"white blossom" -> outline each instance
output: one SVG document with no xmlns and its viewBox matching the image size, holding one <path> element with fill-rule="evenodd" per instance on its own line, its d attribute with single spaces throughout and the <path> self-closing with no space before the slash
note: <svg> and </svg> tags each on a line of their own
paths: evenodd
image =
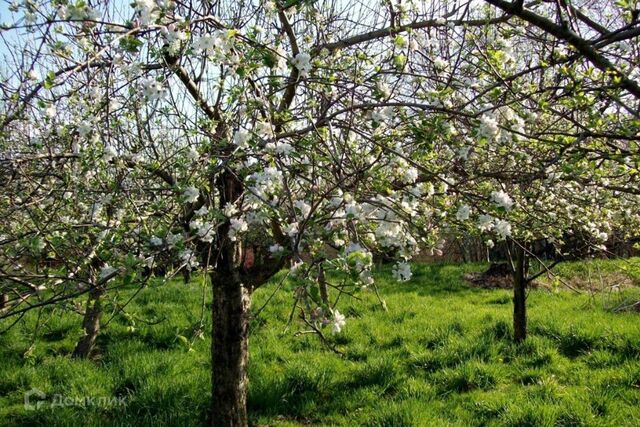
<svg viewBox="0 0 640 427">
<path fill-rule="evenodd" d="M 186 266 L 189 270 L 196 268 L 200 265 L 197 259 L 192 250 L 188 249 L 186 249 L 180 253 L 179 256 L 182 261 Z"/>
<path fill-rule="evenodd" d="M 338 310 L 335 310 L 333 314 L 334 314 L 333 319 L 331 323 L 332 327 L 332 333 L 335 334 L 339 333 L 343 330 L 342 329 L 346 324 L 346 320 L 345 316 L 341 314 Z"/>
<path fill-rule="evenodd" d="M 480 231 L 488 231 L 492 229 L 494 225 L 494 219 L 491 215 L 483 214 L 479 216 L 478 221 L 478 227 Z"/>
<path fill-rule="evenodd" d="M 202 207 L 195 211 L 194 212 L 195 215 L 198 216 L 204 216 L 208 214 L 209 210 L 207 206 L 203 205 Z"/>
<path fill-rule="evenodd" d="M 479 137 L 483 137 L 490 141 L 491 141 L 498 137 L 500 130 L 499 125 L 496 119 L 489 115 L 485 114 L 480 117 L 480 125 L 477 132 Z"/>
<path fill-rule="evenodd" d="M 443 71 L 448 69 L 449 67 L 449 63 L 444 59 L 440 57 L 436 57 L 433 61 L 434 66 L 436 70 L 438 70 Z"/>
<path fill-rule="evenodd" d="M 392 276 L 398 281 L 402 282 L 410 280 L 412 276 L 411 268 L 408 262 L 399 262 L 392 268 Z"/>
<path fill-rule="evenodd" d="M 246 221 L 242 218 L 230 218 L 230 224 L 229 237 L 231 241 L 235 241 L 238 235 L 247 231 L 248 229 L 248 225 Z"/>
<path fill-rule="evenodd" d="M 302 218 L 306 217 L 310 214 L 312 207 L 304 201 L 302 200 L 296 200 L 298 201 L 294 202 L 294 207 L 300 211 Z"/>
<path fill-rule="evenodd" d="M 184 198 L 186 203 L 192 203 L 196 202 L 199 196 L 199 191 L 196 187 L 190 186 L 184 190 L 183 195 Z"/>
<path fill-rule="evenodd" d="M 290 237 L 294 237 L 299 232 L 298 223 L 299 222 L 294 222 L 289 224 L 283 229 L 284 233 L 288 235 Z"/>
<path fill-rule="evenodd" d="M 456 219 L 459 221 L 464 221 L 468 220 L 470 216 L 471 210 L 470 206 L 469 206 L 465 204 L 465 205 L 460 206 L 456 214 Z"/>
<path fill-rule="evenodd" d="M 162 83 L 152 78 L 149 78 L 142 81 L 142 86 L 143 94 L 146 99 L 150 101 L 154 101 L 163 99 L 166 96 L 167 92 Z"/>
<path fill-rule="evenodd" d="M 245 147 L 251 136 L 249 132 L 242 130 L 237 130 L 234 134 L 233 139 L 233 143 L 237 146 L 241 148 Z"/>
<path fill-rule="evenodd" d="M 299 53 L 292 59 L 292 63 L 299 73 L 301 77 L 307 77 L 312 68 L 311 59 L 309 53 Z"/>
<path fill-rule="evenodd" d="M 240 211 L 234 203 L 227 202 L 223 208 L 223 213 L 226 217 L 230 218 L 237 214 Z"/>
<path fill-rule="evenodd" d="M 105 162 L 109 162 L 113 159 L 118 156 L 118 152 L 116 150 L 113 146 L 107 145 L 104 150 L 102 158 Z"/>
<path fill-rule="evenodd" d="M 285 248 L 281 245 L 276 243 L 274 244 L 269 246 L 269 249 L 270 253 L 275 254 L 279 254 L 283 252 Z"/>
<path fill-rule="evenodd" d="M 510 236 L 511 236 L 511 224 L 507 221 L 499 219 L 495 222 L 494 230 L 500 237 L 501 240 L 503 240 Z"/>
<path fill-rule="evenodd" d="M 500 207 L 502 207 L 507 210 L 511 209 L 514 203 L 510 196 L 506 193 L 501 190 L 499 191 L 494 191 L 491 193 L 491 197 L 494 203 Z"/>
<path fill-rule="evenodd" d="M 193 161 L 198 160 L 200 156 L 197 150 L 192 147 L 187 151 L 187 159 L 191 161 Z"/>
</svg>

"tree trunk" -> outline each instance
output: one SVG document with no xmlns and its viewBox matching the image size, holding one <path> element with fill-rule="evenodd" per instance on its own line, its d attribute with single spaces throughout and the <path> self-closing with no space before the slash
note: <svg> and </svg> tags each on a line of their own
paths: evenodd
<svg viewBox="0 0 640 427">
<path fill-rule="evenodd" d="M 191 279 L 191 270 L 190 270 L 185 267 L 182 270 L 182 272 L 183 280 L 185 284 L 189 284 Z"/>
<path fill-rule="evenodd" d="M 526 339 L 527 331 L 526 304 L 526 254 L 522 247 L 517 246 L 515 250 L 516 254 L 516 259 L 514 267 L 513 279 L 514 283 L 514 296 L 513 300 L 514 304 L 513 320 L 514 332 L 514 342 L 519 343 Z"/>
<path fill-rule="evenodd" d="M 78 342 L 72 356 L 76 358 L 88 358 L 93 350 L 100 328 L 100 319 L 102 312 L 101 302 L 100 300 L 103 293 L 102 289 L 95 287 L 89 292 L 83 323 L 84 335 Z"/>
<path fill-rule="evenodd" d="M 248 425 L 247 409 L 246 405 L 248 382 L 248 346 L 249 312 L 251 298 L 249 290 L 241 283 L 237 273 L 233 273 L 229 276 L 223 277 L 216 274 L 212 277 L 213 289 L 213 303 L 212 307 L 213 325 L 212 356 L 212 383 L 213 387 L 212 414 L 213 426 L 228 427 L 242 427 Z"/>
<path fill-rule="evenodd" d="M 328 306 L 329 304 L 328 289 L 324 269 L 321 262 L 318 266 L 318 278 L 319 290 L 322 302 L 324 304 Z"/>
<path fill-rule="evenodd" d="M 8 301 L 9 303 L 9 298 L 8 294 L 4 293 L 0 293 L 0 314 L 1 314 L 7 309 Z"/>
<path fill-rule="evenodd" d="M 241 241 L 229 238 L 230 222 L 228 221 L 219 227 L 218 242 L 220 250 L 215 260 L 215 271 L 211 275 L 213 291 L 212 316 L 212 423 L 213 427 L 248 427 L 247 402 L 248 376 L 248 339 L 251 296 L 250 288 L 243 281 L 240 270 L 243 266 L 243 246 Z M 226 170 L 216 183 L 220 196 L 220 206 L 224 206 L 228 203 L 235 203 L 242 193 L 243 189 L 242 184 L 232 172 Z"/>
</svg>

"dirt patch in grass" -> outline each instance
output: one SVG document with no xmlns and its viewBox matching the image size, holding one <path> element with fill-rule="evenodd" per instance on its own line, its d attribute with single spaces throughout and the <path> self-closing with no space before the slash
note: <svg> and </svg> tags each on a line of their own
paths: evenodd
<svg viewBox="0 0 640 427">
<path fill-rule="evenodd" d="M 485 272 L 477 273 L 470 273 L 463 276 L 466 281 L 473 286 L 486 289 L 509 289 L 513 288 L 513 278 L 508 264 L 504 263 L 493 263 Z M 528 287 L 536 288 L 539 285 L 535 282 L 531 282 Z"/>
</svg>

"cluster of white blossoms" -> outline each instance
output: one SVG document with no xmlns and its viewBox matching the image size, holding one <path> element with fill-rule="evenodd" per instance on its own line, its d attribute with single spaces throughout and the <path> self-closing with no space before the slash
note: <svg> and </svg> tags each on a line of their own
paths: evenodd
<svg viewBox="0 0 640 427">
<path fill-rule="evenodd" d="M 445 17 L 438 17 L 434 19 L 434 23 L 439 26 L 443 26 L 447 24 L 447 21 Z"/>
<path fill-rule="evenodd" d="M 478 228 L 481 232 L 485 232 L 494 231 L 499 237 L 501 241 L 511 236 L 512 228 L 511 224 L 507 220 L 497 219 L 488 214 L 483 214 L 478 217 Z"/>
<path fill-rule="evenodd" d="M 233 203 L 227 202 L 223 207 L 223 213 L 226 217 L 230 218 L 237 214 L 239 210 L 235 203 Z"/>
<path fill-rule="evenodd" d="M 230 229 L 228 234 L 230 241 L 236 241 L 239 234 L 245 233 L 248 229 L 248 225 L 244 218 L 230 218 Z"/>
<path fill-rule="evenodd" d="M 486 138 L 490 142 L 499 137 L 500 129 L 498 121 L 492 116 L 487 114 L 483 114 L 480 118 L 480 122 L 477 131 L 477 135 L 482 138 Z"/>
<path fill-rule="evenodd" d="M 56 104 L 51 103 L 45 110 L 45 113 L 46 117 L 51 118 L 51 119 L 56 117 L 57 113 L 57 109 L 55 105 Z"/>
<path fill-rule="evenodd" d="M 391 96 L 391 89 L 387 83 L 381 80 L 376 83 L 376 89 L 380 96 L 384 98 L 387 98 Z"/>
<path fill-rule="evenodd" d="M 301 216 L 303 219 L 307 217 L 311 212 L 312 208 L 309 204 L 302 200 L 298 200 L 294 202 L 294 208 L 298 211 L 300 212 Z"/>
<path fill-rule="evenodd" d="M 271 142 L 265 145 L 265 149 L 269 151 L 274 152 L 285 157 L 289 156 L 295 151 L 293 146 L 286 142 L 278 141 L 274 141 L 276 142 Z"/>
<path fill-rule="evenodd" d="M 184 249 L 179 255 L 179 257 L 183 264 L 190 270 L 198 268 L 199 264 L 197 257 L 191 249 Z"/>
<path fill-rule="evenodd" d="M 112 146 L 111 145 L 107 145 L 104 149 L 103 153 L 102 158 L 105 162 L 109 162 L 115 158 L 118 157 L 118 153 L 116 149 Z"/>
<path fill-rule="evenodd" d="M 146 99 L 151 102 L 163 99 L 166 95 L 167 91 L 163 84 L 155 79 L 151 78 L 147 78 L 142 81 L 141 85 L 143 94 Z"/>
<path fill-rule="evenodd" d="M 465 205 L 460 206 L 456 214 L 456 219 L 459 221 L 465 221 L 469 219 L 471 213 L 471 209 L 470 206 L 465 204 Z"/>
<path fill-rule="evenodd" d="M 155 23 L 158 19 L 160 15 L 158 6 L 154 0 L 134 0 L 132 5 L 137 15 L 141 25 L 146 26 Z"/>
<path fill-rule="evenodd" d="M 510 196 L 505 192 L 501 190 L 497 191 L 493 191 L 491 194 L 491 198 L 494 203 L 500 207 L 504 208 L 506 210 L 510 210 L 514 203 Z"/>
<path fill-rule="evenodd" d="M 387 107 L 378 108 L 374 109 L 371 113 L 371 118 L 374 122 L 379 124 L 388 123 L 392 121 L 395 116 L 394 110 L 392 106 L 385 106 Z"/>
<path fill-rule="evenodd" d="M 170 232 L 169 232 L 166 237 L 166 241 L 169 248 L 173 248 L 182 238 L 183 237 L 179 234 L 174 234 Z"/>
<path fill-rule="evenodd" d="M 189 185 L 184 191 L 182 195 L 184 199 L 185 203 L 193 203 L 197 201 L 199 197 L 200 192 L 199 191 L 196 187 L 190 186 Z"/>
<path fill-rule="evenodd" d="M 271 254 L 278 255 L 283 253 L 285 249 L 283 246 L 277 243 L 276 243 L 269 246 L 269 251 Z"/>
<path fill-rule="evenodd" d="M 188 34 L 184 31 L 180 30 L 174 23 L 162 28 L 161 32 L 165 39 L 167 43 L 166 45 L 169 53 L 174 54 L 178 53 L 183 42 L 188 39 Z"/>
<path fill-rule="evenodd" d="M 84 139 L 88 138 L 91 133 L 92 132 L 94 127 L 94 123 L 90 120 L 82 120 L 76 125 L 76 129 L 78 133 L 79 136 Z"/>
<path fill-rule="evenodd" d="M 344 209 L 345 215 L 347 219 L 356 220 L 361 220 L 365 218 L 365 213 L 361 205 L 355 201 L 351 201 L 345 204 Z"/>
<path fill-rule="evenodd" d="M 288 224 L 284 227 L 283 232 L 287 235 L 292 238 L 296 236 L 299 232 L 299 226 L 298 222 L 293 222 Z"/>
<path fill-rule="evenodd" d="M 392 270 L 392 276 L 398 281 L 402 282 L 409 281 L 412 276 L 411 268 L 409 263 L 404 261 L 399 263 L 395 264 Z"/>
<path fill-rule="evenodd" d="M 345 316 L 341 314 L 337 309 L 333 313 L 333 319 L 331 323 L 332 327 L 332 334 L 336 334 L 341 332 L 343 327 L 346 325 L 346 320 Z"/>
<path fill-rule="evenodd" d="M 267 139 L 272 139 L 275 135 L 272 125 L 268 122 L 263 121 L 259 121 L 255 123 L 254 130 L 255 134 L 262 138 Z"/>
<path fill-rule="evenodd" d="M 449 62 L 444 59 L 440 57 L 437 57 L 433 59 L 434 68 L 439 71 L 446 71 L 449 67 Z"/>
<path fill-rule="evenodd" d="M 187 152 L 186 155 L 187 159 L 191 161 L 195 161 L 199 159 L 200 158 L 200 154 L 199 153 L 195 148 L 191 147 L 190 147 Z"/>
<path fill-rule="evenodd" d="M 493 231 L 499 236 L 501 240 L 505 240 L 507 237 L 511 236 L 511 225 L 508 221 L 500 219 L 497 219 L 494 225 Z"/>
<path fill-rule="evenodd" d="M 400 246 L 401 243 L 400 238 L 404 233 L 403 228 L 399 221 L 386 220 L 379 223 L 374 232 L 376 240 L 381 247 L 390 248 Z"/>
<path fill-rule="evenodd" d="M 412 184 L 418 179 L 419 173 L 417 169 L 409 164 L 406 160 L 402 158 L 398 158 L 394 163 L 394 175 L 398 177 L 400 181 L 406 184 Z"/>
<path fill-rule="evenodd" d="M 200 219 L 193 219 L 189 224 L 190 229 L 194 231 L 197 237 L 204 242 L 211 243 L 214 238 L 215 225 L 209 222 L 204 222 Z"/>
<path fill-rule="evenodd" d="M 95 20 L 94 21 L 99 19 L 99 14 L 97 10 L 91 7 L 84 2 L 77 2 L 76 4 L 70 3 L 59 7 L 57 12 L 59 17 L 64 20 L 79 20 L 90 20 L 88 21 Z"/>
<path fill-rule="evenodd" d="M 247 144 L 251 137 L 251 134 L 247 131 L 240 129 L 236 131 L 235 132 L 233 136 L 233 143 L 240 148 L 244 148 Z"/>
<path fill-rule="evenodd" d="M 311 60 L 311 56 L 307 53 L 301 52 L 296 55 L 291 61 L 293 66 L 297 69 L 300 76 L 303 77 L 307 77 L 312 68 Z"/>
<path fill-rule="evenodd" d="M 262 171 L 254 173 L 248 176 L 247 181 L 254 183 L 248 187 L 249 193 L 258 198 L 264 200 L 269 199 L 271 195 L 273 195 L 282 188 L 283 178 L 283 174 L 279 169 L 272 167 L 268 167 Z"/>
<path fill-rule="evenodd" d="M 478 218 L 478 228 L 481 232 L 493 230 L 494 222 L 495 219 L 491 215 L 485 214 L 481 214 Z"/>
<path fill-rule="evenodd" d="M 199 36 L 193 38 L 193 46 L 195 50 L 204 53 L 208 56 L 214 57 L 226 62 L 234 62 L 236 58 L 232 54 L 232 50 L 234 45 L 233 41 L 232 32 L 227 30 L 219 30 L 209 33 Z"/>
</svg>

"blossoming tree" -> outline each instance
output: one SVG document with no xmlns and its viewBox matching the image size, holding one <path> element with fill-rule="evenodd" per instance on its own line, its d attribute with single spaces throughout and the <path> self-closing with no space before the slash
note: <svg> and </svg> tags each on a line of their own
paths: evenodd
<svg viewBox="0 0 640 427">
<path fill-rule="evenodd" d="M 14 22 L 5 26 L 5 62 L 0 135 L 7 192 L 0 199 L 0 209 L 6 221 L 0 224 L 2 317 L 15 317 L 46 304 L 62 304 L 86 293 L 85 334 L 76 351 L 80 356 L 90 353 L 99 329 L 101 300 L 119 286 L 145 283 L 141 271 L 162 264 L 185 270 L 200 268 L 210 277 L 213 292 L 212 375 L 213 390 L 212 419 L 218 425 L 246 425 L 248 320 L 252 293 L 286 265 L 297 285 L 294 297 L 303 321 L 317 333 L 339 332 L 346 322 L 335 306 L 336 298 L 364 286 L 375 286 L 370 270 L 373 251 L 395 258 L 394 276 L 402 281 L 412 277 L 407 261 L 420 249 L 437 248 L 440 228 L 454 216 L 461 224 L 477 218 L 479 228 L 505 238 L 536 233 L 545 237 L 549 228 L 552 200 L 531 198 L 524 184 L 534 179 L 537 192 L 563 198 L 588 181 L 613 192 L 632 188 L 632 182 L 611 174 L 609 183 L 578 173 L 564 187 L 548 177 L 577 152 L 575 163 L 593 169 L 591 153 L 606 152 L 606 161 L 622 165 L 607 144 L 637 128 L 626 97 L 635 96 L 633 80 L 620 70 L 607 76 L 606 48 L 620 41 L 620 32 L 594 47 L 596 55 L 557 27 L 527 14 L 522 18 L 553 37 L 550 47 L 567 42 L 579 48 L 576 58 L 567 53 L 545 69 L 549 55 L 536 53 L 534 65 L 523 56 L 509 59 L 504 47 L 507 34 L 523 46 L 541 34 L 519 28 L 510 20 L 524 9 L 495 3 L 502 10 L 472 7 L 472 3 L 404 2 L 372 9 L 368 2 L 302 1 L 229 2 L 137 0 L 130 6 L 117 2 L 27 2 L 15 8 Z M 570 114 L 591 104 L 589 96 L 559 109 L 544 104 L 545 95 L 574 87 L 573 76 L 584 71 L 585 58 L 606 70 L 585 76 L 599 96 L 579 119 Z M 609 115 L 599 123 L 594 116 L 604 106 Z M 593 216 L 594 228 L 605 233 L 600 216 Z M 530 93 L 532 83 L 542 78 L 541 91 Z M 540 120 L 530 120 L 529 110 L 540 111 Z M 534 206 L 540 217 L 526 213 Z M 574 67 L 566 78 L 563 66 Z M 584 197 L 577 211 L 587 209 Z"/>
</svg>

